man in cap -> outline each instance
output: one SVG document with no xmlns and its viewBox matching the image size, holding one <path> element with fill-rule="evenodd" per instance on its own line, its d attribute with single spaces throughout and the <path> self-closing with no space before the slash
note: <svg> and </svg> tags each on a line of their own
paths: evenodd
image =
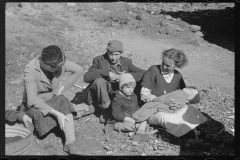
<svg viewBox="0 0 240 160">
<path fill-rule="evenodd" d="M 76 144 L 75 137 L 74 123 L 73 118 L 73 114 L 76 114 L 76 111 L 66 97 L 62 95 L 63 90 L 70 88 L 80 77 L 83 70 L 80 66 L 74 63 L 67 60 L 66 59 L 64 52 L 61 48 L 55 45 L 50 45 L 43 49 L 41 55 L 35 58 L 27 64 L 24 70 L 24 86 L 23 99 L 22 103 L 17 109 L 21 111 L 25 111 L 27 115 L 31 118 L 35 129 L 35 133 L 37 137 L 41 137 L 47 134 L 52 129 L 57 126 L 64 132 L 65 137 L 65 141 L 63 149 L 66 152 L 70 155 L 82 155 Z M 63 76 L 66 72 L 70 72 L 72 74 L 62 84 L 60 83 Z"/>
<path fill-rule="evenodd" d="M 94 107 L 101 113 L 100 118 L 100 123 L 106 123 L 108 113 L 112 114 L 111 113 L 111 108 L 108 107 L 112 99 L 119 89 L 119 76 L 125 73 L 130 73 L 134 78 L 138 85 L 141 80 L 145 72 L 146 71 L 134 66 L 131 59 L 121 56 L 123 49 L 123 45 L 121 41 L 117 40 L 110 40 L 107 45 L 107 51 L 105 54 L 98 56 L 93 59 L 92 65 L 84 75 L 84 83 L 90 83 L 86 89 L 86 104 L 88 104 L 90 109 L 94 113 Z M 139 93 L 135 93 L 140 96 L 140 90 L 137 84 L 135 92 L 139 91 Z"/>
</svg>

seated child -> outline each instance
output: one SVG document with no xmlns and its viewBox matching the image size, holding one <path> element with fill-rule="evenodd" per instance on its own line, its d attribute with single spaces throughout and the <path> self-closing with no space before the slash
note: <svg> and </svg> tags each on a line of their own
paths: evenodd
<svg viewBox="0 0 240 160">
<path fill-rule="evenodd" d="M 132 114 L 139 109 L 140 109 L 138 105 L 138 101 L 137 97 L 135 93 L 133 93 L 136 83 L 134 78 L 131 74 L 127 73 L 122 75 L 121 76 L 119 80 L 119 86 L 120 90 L 119 91 L 114 98 L 111 104 L 112 106 L 112 113 L 113 117 L 118 121 L 115 124 L 115 129 L 119 131 L 128 132 L 134 132 L 137 126 L 137 129 L 136 134 L 133 138 L 134 140 L 139 141 L 146 141 L 152 138 L 151 137 L 151 136 L 145 133 L 145 131 L 147 123 L 146 121 L 136 124 L 134 119 L 132 118 Z"/>
</svg>

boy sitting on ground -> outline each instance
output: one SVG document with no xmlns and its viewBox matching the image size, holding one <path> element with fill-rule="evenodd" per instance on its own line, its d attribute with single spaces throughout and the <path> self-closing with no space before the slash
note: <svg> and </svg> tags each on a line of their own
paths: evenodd
<svg viewBox="0 0 240 160">
<path fill-rule="evenodd" d="M 151 136 L 145 133 L 145 131 L 147 123 L 146 121 L 136 124 L 134 119 L 132 117 L 133 113 L 137 111 L 137 110 L 141 108 L 138 106 L 138 100 L 136 94 L 134 93 L 133 92 L 136 85 L 136 82 L 132 75 L 128 73 L 121 75 L 120 79 L 119 80 L 119 86 L 120 90 L 119 91 L 114 98 L 111 105 L 112 105 L 112 114 L 113 116 L 118 122 L 115 123 L 115 129 L 119 131 L 128 132 L 133 132 L 137 129 L 136 134 L 133 138 L 133 140 L 138 141 L 146 141 L 151 139 Z"/>
</svg>

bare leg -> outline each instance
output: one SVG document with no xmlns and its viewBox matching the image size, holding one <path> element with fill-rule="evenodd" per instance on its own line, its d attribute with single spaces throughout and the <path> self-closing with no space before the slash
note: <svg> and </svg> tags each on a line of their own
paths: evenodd
<svg viewBox="0 0 240 160">
<path fill-rule="evenodd" d="M 64 124 L 65 132 L 65 134 L 64 132 L 66 141 L 65 143 L 67 144 L 71 143 L 75 141 L 75 134 L 74 125 L 73 116 L 72 114 L 69 114 L 65 116 L 70 120 L 69 122 L 65 120 L 65 126 Z"/>
</svg>

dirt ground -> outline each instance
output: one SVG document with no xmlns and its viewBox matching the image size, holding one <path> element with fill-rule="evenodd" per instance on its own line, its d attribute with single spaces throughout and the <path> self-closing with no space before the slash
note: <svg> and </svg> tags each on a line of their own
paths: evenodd
<svg viewBox="0 0 240 160">
<path fill-rule="evenodd" d="M 200 42 L 195 42 L 195 34 L 189 30 L 190 24 L 179 19 L 165 19 L 165 21 L 180 26 L 185 30 L 165 34 L 147 31 L 143 32 L 143 28 L 134 28 L 118 26 L 120 21 L 114 21 L 114 25 L 107 27 L 101 24 L 95 19 L 100 19 L 100 16 L 108 13 L 107 6 L 112 4 L 91 3 L 23 3 L 19 8 L 18 3 L 7 3 L 6 8 L 6 85 L 5 98 L 6 102 L 5 109 L 15 109 L 21 102 L 23 88 L 21 80 L 23 71 L 26 64 L 37 55 L 39 55 L 44 47 L 51 44 L 56 44 L 63 47 L 69 60 L 77 63 L 86 71 L 92 62 L 92 58 L 98 55 L 105 53 L 107 42 L 112 39 L 117 39 L 122 41 L 124 45 L 124 51 L 123 56 L 130 57 L 135 65 L 147 70 L 150 66 L 161 62 L 161 54 L 163 50 L 171 48 L 176 48 L 185 52 L 189 60 L 189 65 L 184 68 L 178 70 L 183 74 L 186 85 L 195 85 L 201 92 L 201 102 L 195 106 L 208 118 L 208 122 L 199 126 L 199 128 L 204 128 L 208 133 L 217 134 L 223 139 L 214 143 L 213 147 L 210 153 L 194 150 L 184 150 L 182 146 L 183 139 L 174 137 L 166 132 L 163 128 L 156 128 L 149 126 L 148 131 L 152 136 L 152 140 L 148 142 L 140 143 L 133 142 L 128 134 L 118 132 L 106 129 L 104 125 L 99 123 L 98 118 L 94 115 L 87 116 L 75 121 L 76 139 L 80 149 L 84 155 L 234 155 L 234 148 L 223 140 L 234 138 L 235 97 L 234 68 L 235 53 L 229 50 L 203 40 Z M 62 150 L 62 135 L 59 130 L 55 130 L 41 140 L 34 136 L 33 146 L 28 155 L 67 155 Z M 86 85 L 81 77 L 76 84 L 82 88 L 73 87 L 68 91 L 64 92 L 65 96 L 69 98 L 72 103 L 83 105 L 84 87 L 88 86 Z M 140 25 L 143 20 L 127 21 L 128 24 Z M 152 16 L 144 12 L 142 17 Z M 101 23 L 108 23 L 105 20 Z"/>
</svg>

